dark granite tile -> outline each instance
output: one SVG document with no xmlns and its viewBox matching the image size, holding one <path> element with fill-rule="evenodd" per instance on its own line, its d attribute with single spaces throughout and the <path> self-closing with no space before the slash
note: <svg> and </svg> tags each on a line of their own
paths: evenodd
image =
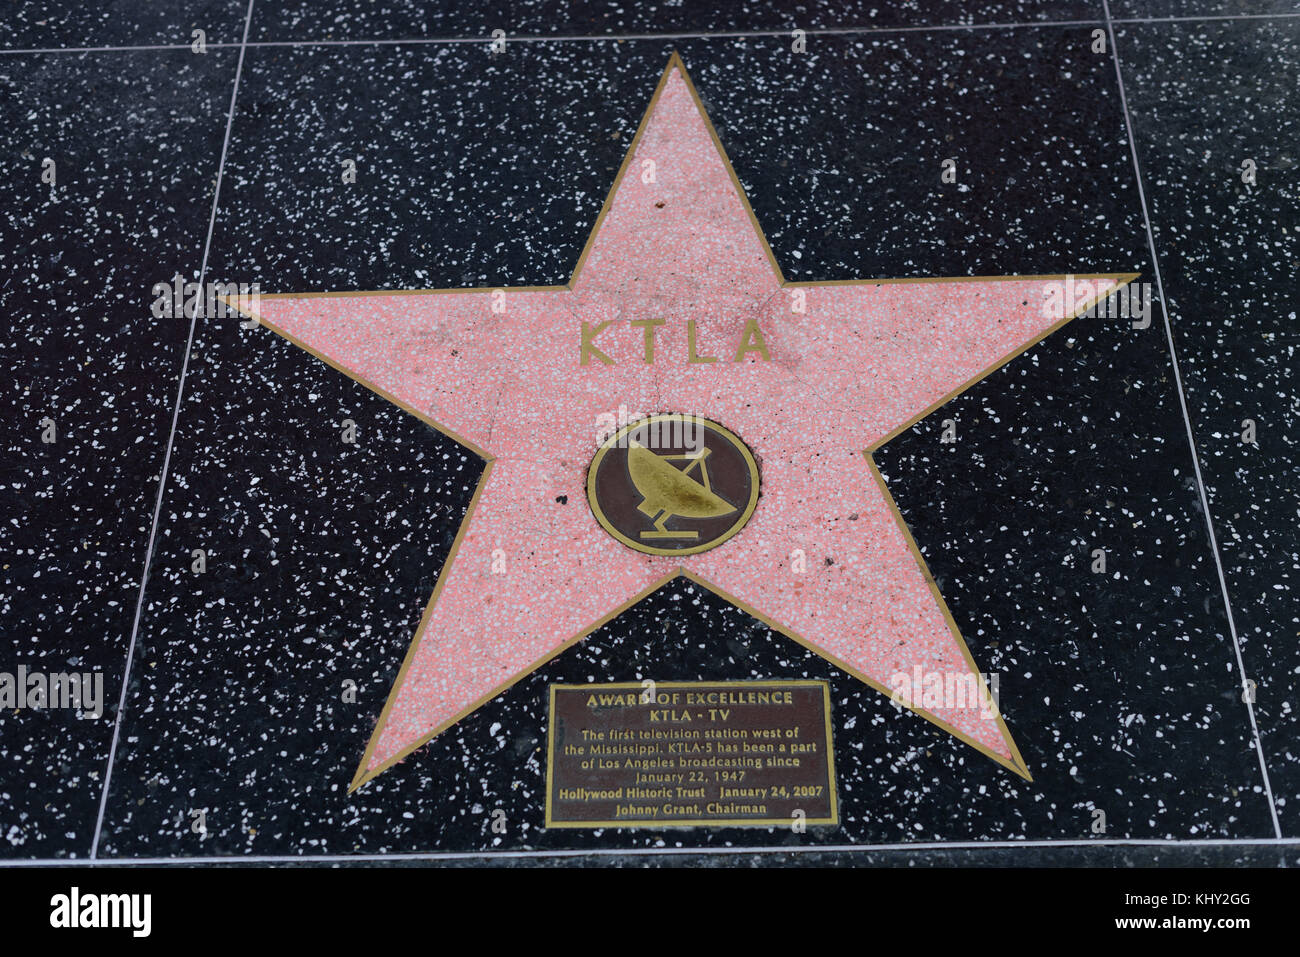
<svg viewBox="0 0 1300 957">
<path fill-rule="evenodd" d="M 816 54 L 800 60 L 773 56 L 772 39 L 719 48 L 717 42 L 681 45 L 682 53 L 787 278 L 792 280 L 1062 273 L 1141 268 L 1144 240 L 1111 59 L 1091 52 L 1091 29 L 1075 28 L 825 39 Z M 958 183 L 941 183 L 941 162 L 956 159 Z"/>
<path fill-rule="evenodd" d="M 322 851 L 366 847 L 402 813 L 386 803 L 365 831 L 345 791 L 471 496 L 481 465 L 459 447 L 308 355 L 266 333 L 245 333 L 231 320 L 205 321 L 196 343 L 131 687 L 124 744 L 115 767 L 105 853 L 210 853 L 218 847 L 241 854 L 280 846 Z M 339 425 L 349 417 L 359 425 L 358 446 L 342 444 Z M 192 833 L 190 811 L 205 810 L 208 840 Z M 195 547 L 207 551 L 207 572 L 194 574 L 191 556 Z M 360 685 L 356 704 L 342 702 L 345 679 Z"/>
<path fill-rule="evenodd" d="M 737 32 L 811 30 L 1084 20 L 1102 20 L 1102 0 L 1046 0 L 1042 2 L 988 0 L 972 3 L 959 0 L 910 0 L 885 4 L 864 0 L 759 0 L 743 4 L 718 0 L 656 0 L 640 3 L 617 3 L 610 0 L 509 2 L 505 3 L 455 2 L 433 5 L 397 5 L 358 0 L 326 7 L 308 0 L 266 0 L 257 4 L 253 24 L 254 40 L 403 39 L 434 37 L 482 37 L 485 42 L 497 28 L 508 36 L 591 36 L 663 33 Z"/>
<path fill-rule="evenodd" d="M 1203 17 L 1282 15 L 1300 13 L 1300 0 L 1110 0 L 1110 14 L 1115 19 L 1130 18 Z"/>
<path fill-rule="evenodd" d="M 80 719 L 70 710 L 4 711 L 0 725 L 0 856 L 86 855 L 96 816 L 186 333 L 184 321 L 153 319 L 151 284 L 199 269 L 234 70 L 232 54 L 155 53 L 15 56 L 0 58 L 0 300 L 8 332 L 0 338 L 0 435 L 0 671 L 91 672 L 100 675 L 106 703 L 101 719 Z M 55 159 L 55 185 L 41 182 L 42 160 Z M 46 419 L 53 420 L 55 442 L 42 442 Z"/>
<path fill-rule="evenodd" d="M 11 0 L 6 5 L 3 28 L 0 32 L 0 49 L 32 49 L 137 45 L 191 45 L 194 41 L 193 30 L 204 30 L 206 42 L 239 42 L 249 6 L 247 0 L 114 0 L 89 3 L 71 0 Z"/>
<path fill-rule="evenodd" d="M 1034 791 L 1060 829 L 1096 808 L 1106 813 L 1108 837 L 1270 836 L 1273 831 L 1245 708 L 1232 669 L 1234 657 L 1197 496 L 1176 391 L 1158 324 L 1139 332 L 1105 319 L 1078 319 L 893 442 L 876 458 L 978 663 L 1001 676 L 1001 706 L 1035 776 Z M 940 421 L 949 417 L 960 424 L 957 447 L 938 445 Z M 1093 550 L 1106 551 L 1106 574 L 1092 573 Z"/>
<path fill-rule="evenodd" d="M 1296 611 L 1300 575 L 1300 408 L 1297 316 L 1300 312 L 1300 103 L 1300 20 L 1125 27 L 1119 38 L 1127 91 L 1150 200 L 1153 224 L 1193 424 L 1247 673 L 1258 685 L 1256 711 L 1285 835 L 1300 832 L 1300 754 L 1295 743 L 1300 727 L 1300 612 Z M 1243 183 L 1241 165 L 1248 158 L 1257 165 L 1255 185 Z M 1242 443 L 1244 420 L 1256 422 L 1257 444 Z M 1234 667 L 1224 683 L 1240 682 Z"/>
<path fill-rule="evenodd" d="M 560 283 L 567 281 L 670 52 L 667 46 L 628 45 L 615 51 L 583 45 L 521 47 L 509 60 L 493 61 L 465 45 L 423 45 L 411 47 L 273 47 L 248 50 L 213 250 L 230 272 L 261 280 L 263 292 Z M 342 183 L 344 158 L 357 163 L 357 183 Z"/>
<path fill-rule="evenodd" d="M 206 647 L 196 658 L 184 640 L 154 643 L 152 626 L 139 696 L 128 715 L 131 742 L 119 755 L 109 813 L 106 855 L 164 855 L 640 847 L 757 846 L 1089 835 L 1093 805 L 1108 810 L 1109 836 L 1193 836 L 1262 830 L 1259 801 L 1249 796 L 1249 763 L 1236 761 L 1241 749 L 1215 748 L 1229 767 L 1205 780 L 1180 766 L 1115 772 L 1128 759 L 1112 753 L 1114 711 L 1092 706 L 1078 690 L 1063 706 L 1090 708 L 1057 719 L 1032 695 L 1045 689 L 1018 675 L 1004 679 L 1001 698 L 1036 777 L 1031 785 L 908 713 L 896 713 L 887 699 L 698 587 L 680 581 L 666 587 L 470 716 L 350 798 L 344 792 L 396 665 L 396 647 L 383 662 L 374 647 L 389 645 L 395 623 L 379 617 L 389 607 L 403 608 L 412 629 L 429 586 L 413 582 L 403 603 L 395 584 L 369 585 L 295 605 L 258 595 L 259 572 L 247 571 L 248 584 L 219 586 L 224 603 L 169 594 L 164 618 L 197 632 Z M 549 684 L 646 678 L 661 680 L 794 677 L 831 681 L 842 826 L 796 835 L 782 829 L 545 831 L 542 827 L 547 693 Z M 192 611 L 202 600 L 219 606 L 224 642 Z M 361 707 L 340 703 L 341 682 L 353 675 L 362 687 Z M 1064 724 L 1081 743 L 1065 757 L 1051 752 Z M 205 809 L 206 837 L 190 832 L 190 811 Z M 298 500 L 290 506 L 305 522 L 326 520 Z M 430 526 L 446 537 L 455 529 L 441 511 Z M 265 632 L 304 637 L 267 648 Z M 1226 731 L 1218 724 L 1192 742 L 1201 747 Z M 491 814 L 505 812 L 506 834 L 491 831 Z M 299 575 L 296 591 L 323 590 Z M 1234 765 L 1241 795 L 1228 795 Z M 265 567 L 275 560 L 250 556 L 249 565 Z M 358 507 L 357 523 L 376 518 Z M 1142 758 L 1142 742 L 1127 743 Z M 320 560 L 304 554 L 303 567 Z"/>
<path fill-rule="evenodd" d="M 1145 245 L 1110 58 L 1092 53 L 1086 27 L 1045 30 L 825 39 L 821 50 L 804 58 L 773 57 L 775 40 L 626 43 L 612 49 L 575 45 L 522 47 L 496 62 L 465 46 L 361 49 L 275 48 L 250 50 L 225 196 L 233 211 L 218 224 L 218 246 L 235 262 L 256 260 L 266 291 L 566 282 L 670 51 L 680 49 L 788 278 L 801 280 L 839 277 L 1034 274 L 1136 267 Z M 950 189 L 939 182 L 940 163 L 951 156 L 959 162 L 960 182 Z M 345 188 L 340 176 L 344 157 L 358 161 L 358 183 Z M 332 236 L 329 250 L 311 249 L 322 230 Z"/>
<path fill-rule="evenodd" d="M 712 595 L 679 580 L 622 615 L 350 797 L 344 794 L 479 475 L 479 463 L 452 443 L 283 340 L 221 320 L 202 323 L 189 382 L 107 820 L 105 854 L 136 855 L 635 847 L 1089 837 L 1096 807 L 1107 812 L 1108 838 L 1271 836 L 1244 708 L 1233 696 L 1231 655 L 1161 331 L 1081 319 L 889 445 L 878 458 L 980 666 L 1000 675 L 1002 708 L 1036 778 L 1025 782 Z M 1089 53 L 1086 28 L 838 39 L 801 61 L 773 59 L 769 40 L 678 43 L 784 269 L 798 278 L 1150 270 L 1111 60 Z M 213 272 L 283 291 L 564 282 L 673 45 L 629 42 L 617 46 L 533 45 L 494 61 L 466 46 L 252 49 L 246 65 L 213 253 Z M 810 676 L 832 682 L 843 826 L 799 836 L 772 829 L 654 832 L 541 831 L 547 685 L 555 681 L 627 680 L 647 675 L 659 679 Z M 951 148 L 973 171 L 952 212 L 937 189 L 939 159 Z M 960 421 L 959 445 L 938 451 L 935 423 L 948 416 Z M 345 417 L 361 426 L 361 445 L 343 446 L 338 431 Z M 1110 550 L 1110 574 L 1091 575 L 1089 551 Z M 358 184 L 342 186 L 341 157 L 359 158 Z M 189 571 L 193 547 L 212 550 L 207 574 Z M 490 832 L 489 814 L 506 811 L 507 834 Z M 356 705 L 341 700 L 345 678 L 361 686 Z M 206 810 L 206 837 L 190 830 L 195 809 Z"/>
</svg>

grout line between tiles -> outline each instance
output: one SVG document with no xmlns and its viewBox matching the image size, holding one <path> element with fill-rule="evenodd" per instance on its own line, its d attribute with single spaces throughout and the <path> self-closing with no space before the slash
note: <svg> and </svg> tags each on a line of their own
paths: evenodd
<svg viewBox="0 0 1300 957">
<path fill-rule="evenodd" d="M 90 852 L 91 861 L 97 858 L 115 758 L 126 708 L 129 682 L 145 599 L 146 588 L 164 499 L 172 452 L 175 440 L 191 350 L 198 318 L 196 314 L 191 320 L 184 352 L 170 430 L 165 450 L 151 527 L 143 565 L 140 585 L 111 743 Z M 206 236 L 204 244 L 199 277 L 200 287 L 204 282 L 219 201 L 245 51 L 241 45 L 237 62 Z M 247 40 L 255 0 L 249 0 L 244 29 L 244 39 Z"/>
<path fill-rule="evenodd" d="M 1115 65 L 1117 82 L 1144 224 L 1148 242 L 1176 389 L 1184 423 L 1203 515 L 1220 586 L 1225 611 L 1243 689 L 1247 687 L 1247 675 L 1234 617 L 1225 573 L 1215 532 L 1207 493 L 1200 466 L 1198 449 L 1188 407 L 1173 335 L 1169 306 L 1165 293 L 1137 147 L 1124 85 L 1120 56 L 1110 15 L 1108 0 L 1102 0 L 1107 22 L 1107 30 Z M 1243 695 L 1275 834 L 1278 839 L 1282 838 L 1280 823 L 1253 702 L 1249 696 Z"/>
<path fill-rule="evenodd" d="M 291 855 L 232 855 L 79 859 L 57 858 L 0 861 L 0 868 L 59 866 L 118 866 L 266 864 L 284 863 L 305 864 L 420 861 L 499 860 L 540 860 L 562 858 L 645 857 L 753 855 L 868 853 L 904 853 L 920 851 L 1055 849 L 1064 848 L 1101 847 L 1109 849 L 1130 848 L 1180 848 L 1300 847 L 1300 838 L 1178 839 L 1099 839 L 992 840 L 906 842 L 887 844 L 844 844 L 738 847 L 677 847 L 445 852 L 421 852 Z"/>
<path fill-rule="evenodd" d="M 909 25 L 903 26 L 873 26 L 869 25 L 803 29 L 808 36 L 832 36 L 1054 28 L 1116 24 L 1145 24 L 1280 20 L 1300 18 L 1300 12 L 1291 13 L 1201 15 L 1010 22 L 1004 23 Z M 578 35 L 574 34 L 506 36 L 508 43 L 599 42 L 787 37 L 796 26 L 793 22 L 789 28 L 745 31 L 701 31 Z M 481 36 L 444 36 L 436 37 L 300 40 L 267 40 L 206 43 L 209 49 L 231 48 L 288 47 L 488 44 L 492 38 Z M 0 49 L 0 56 L 26 54 L 116 52 L 163 50 L 181 51 L 191 49 L 188 43 L 80 47 L 51 47 Z"/>
</svg>

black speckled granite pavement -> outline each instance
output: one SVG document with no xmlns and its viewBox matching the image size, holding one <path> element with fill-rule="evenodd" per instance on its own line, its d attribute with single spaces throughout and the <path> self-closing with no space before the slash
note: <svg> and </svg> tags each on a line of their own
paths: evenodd
<svg viewBox="0 0 1300 957">
<path fill-rule="evenodd" d="M 100 672 L 107 702 L 100 719 L 52 709 L 0 711 L 0 859 L 263 859 L 456 854 L 456 863 L 565 863 L 590 850 L 623 864 L 736 862 L 753 846 L 766 864 L 1287 865 L 1300 859 L 1300 683 L 1297 255 L 1300 251 L 1300 8 L 1293 3 L 1152 0 L 872 4 L 675 5 L 267 3 L 159 3 L 147 14 L 22 3 L 0 42 L 0 277 L 4 447 L 0 471 L 0 669 Z M 1000 677 L 1000 704 L 1035 780 L 1017 777 L 743 612 L 682 579 L 663 587 L 352 795 L 346 791 L 479 479 L 479 458 L 302 350 L 223 318 L 155 320 L 150 287 L 175 275 L 260 283 L 263 292 L 548 284 L 567 281 L 665 62 L 680 52 L 786 276 L 795 280 L 1138 271 L 1157 299 L 1147 330 L 1117 320 L 1079 318 L 888 444 L 875 457 L 977 662 Z M 819 677 L 831 684 L 841 821 L 835 829 L 545 830 L 547 687 L 554 682 L 633 681 L 650 671 L 659 680 Z M 937 160 L 956 153 L 968 175 L 960 192 L 938 189 Z M 963 423 L 956 447 L 936 442 L 942 418 Z M 519 39 L 494 58 L 485 49 L 493 28 Z M 346 418 L 367 436 L 357 447 L 338 442 Z M 788 29 L 808 29 L 808 52 L 792 55 Z M 341 189 L 341 159 L 357 160 L 358 183 Z M 189 51 L 191 30 L 206 30 L 207 53 Z M 1089 570 L 1097 547 L 1107 550 L 1107 575 Z M 56 184 L 41 182 L 43 158 L 55 158 Z"/>
</svg>

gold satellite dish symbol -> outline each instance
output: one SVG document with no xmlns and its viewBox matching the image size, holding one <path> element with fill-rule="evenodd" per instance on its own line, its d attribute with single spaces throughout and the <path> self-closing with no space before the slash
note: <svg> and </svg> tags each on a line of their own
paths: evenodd
<svg viewBox="0 0 1300 957">
<path fill-rule="evenodd" d="M 630 548 L 650 555 L 679 556 L 705 552 L 729 540 L 748 523 L 758 503 L 760 478 L 757 462 L 744 441 L 723 426 L 695 414 L 663 413 L 638 417 L 607 437 L 597 450 L 588 469 L 587 496 L 594 518 L 611 536 Z"/>
<path fill-rule="evenodd" d="M 641 539 L 699 539 L 698 530 L 668 530 L 664 522 L 675 516 L 697 519 L 722 517 L 737 511 L 738 507 L 719 496 L 711 489 L 707 461 L 710 451 L 707 446 L 694 453 L 658 455 L 632 438 L 629 443 L 627 465 L 633 484 L 643 500 L 636 508 L 652 519 L 654 529 L 640 532 Z M 683 470 L 673 465 L 673 461 L 689 462 Z M 698 470 L 698 482 L 691 474 Z"/>
</svg>

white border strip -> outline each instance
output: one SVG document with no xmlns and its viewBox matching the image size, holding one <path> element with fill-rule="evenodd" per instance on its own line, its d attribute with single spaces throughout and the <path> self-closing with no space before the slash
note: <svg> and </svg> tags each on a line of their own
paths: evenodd
<svg viewBox="0 0 1300 957">
<path fill-rule="evenodd" d="M 1040 849 L 1103 847 L 1109 849 L 1132 848 L 1173 848 L 1300 847 L 1300 838 L 1261 838 L 1257 839 L 1119 839 L 961 841 L 949 842 L 938 841 L 890 844 L 845 844 L 745 847 L 683 847 L 574 849 L 529 851 L 427 852 L 297 855 L 195 856 L 79 859 L 74 857 L 0 861 L 0 868 L 80 866 L 232 865 L 237 864 L 324 864 L 438 861 L 546 860 L 572 858 L 715 856 L 744 855 L 901 853 L 928 851 L 973 851 L 1035 848 Z"/>
</svg>

